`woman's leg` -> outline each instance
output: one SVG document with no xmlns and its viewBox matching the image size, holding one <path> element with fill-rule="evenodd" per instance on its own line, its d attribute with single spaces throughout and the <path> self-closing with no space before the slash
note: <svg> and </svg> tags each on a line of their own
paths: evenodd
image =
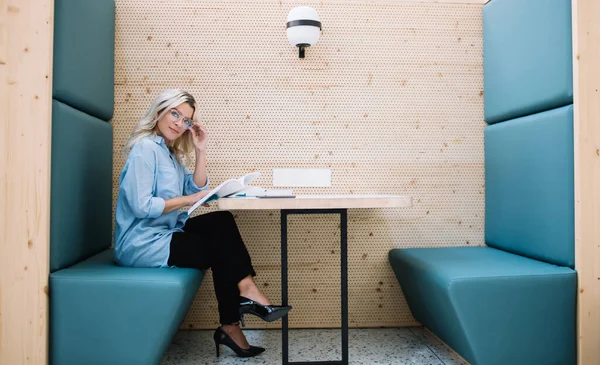
<svg viewBox="0 0 600 365">
<path fill-rule="evenodd" d="M 218 303 L 220 321 L 222 328 L 234 341 L 239 346 L 244 349 L 249 349 L 250 346 L 239 326 L 239 313 L 237 307 L 233 308 L 232 304 L 238 301 L 236 295 L 238 291 L 237 285 L 233 282 L 227 284 L 226 280 L 219 280 L 221 270 L 214 271 L 213 263 L 221 261 L 213 246 L 212 242 L 201 235 L 189 232 L 177 232 L 172 235 L 170 256 L 168 262 L 169 265 L 188 268 L 195 268 L 201 270 L 212 268 L 213 272 L 213 281 Z M 217 267 L 221 266 L 217 263 Z"/>
<path fill-rule="evenodd" d="M 221 246 L 225 259 L 222 266 L 226 271 L 223 275 L 219 275 L 219 278 L 235 280 L 238 288 L 235 301 L 239 307 L 239 295 L 243 296 L 264 305 L 270 305 L 272 304 L 268 299 L 258 288 L 252 278 L 256 275 L 252 267 L 251 260 L 238 228 L 237 224 L 232 214 L 228 211 L 216 211 L 188 219 L 183 229 L 187 232 L 195 233 L 200 235 L 204 234 L 208 231 L 217 232 L 221 232 L 220 236 L 214 244 Z M 215 268 L 213 264 L 213 275 Z"/>
<path fill-rule="evenodd" d="M 239 283 L 245 283 L 244 288 L 251 287 L 248 283 L 255 274 L 248 253 L 240 235 L 232 215 L 227 212 L 215 212 L 189 219 L 184 228 L 184 232 L 173 234 L 171 242 L 171 251 L 168 264 L 180 267 L 189 267 L 204 270 L 211 268 L 213 272 L 213 281 L 218 303 L 220 319 L 224 331 L 233 338 L 240 347 L 247 349 L 249 345 L 239 326 L 239 303 L 240 290 Z"/>
</svg>

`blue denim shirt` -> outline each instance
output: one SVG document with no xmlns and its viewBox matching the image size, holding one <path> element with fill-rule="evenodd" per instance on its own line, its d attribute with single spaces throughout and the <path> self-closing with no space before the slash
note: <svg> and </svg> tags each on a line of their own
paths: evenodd
<svg viewBox="0 0 600 365">
<path fill-rule="evenodd" d="M 186 212 L 179 213 L 179 209 L 163 214 L 165 200 L 195 193 L 208 188 L 208 178 L 205 186 L 200 188 L 193 182 L 193 174 L 185 167 L 178 162 L 174 154 L 170 152 L 162 136 L 153 135 L 135 144 L 131 151 L 120 175 L 118 199 L 116 205 L 114 241 L 116 262 L 122 266 L 141 267 L 166 267 L 169 257 L 172 232 L 181 232 L 188 217 Z"/>
</svg>

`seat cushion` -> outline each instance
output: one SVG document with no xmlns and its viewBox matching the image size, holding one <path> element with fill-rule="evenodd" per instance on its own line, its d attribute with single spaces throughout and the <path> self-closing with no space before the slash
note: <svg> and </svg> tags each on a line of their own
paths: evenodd
<svg viewBox="0 0 600 365">
<path fill-rule="evenodd" d="M 574 172 L 573 141 L 573 107 L 571 105 L 549 111 L 492 125 L 485 128 L 484 136 L 485 146 L 486 213 L 485 220 L 485 240 L 488 245 L 508 251 L 559 265 L 574 267 Z"/>
<path fill-rule="evenodd" d="M 484 80 L 484 116 L 487 123 L 494 123 L 567 105 L 573 103 L 571 0 L 493 0 L 484 6 L 483 12 Z"/>
<path fill-rule="evenodd" d="M 52 109 L 51 184 L 50 252 L 50 268 L 51 272 L 64 268 L 108 248 L 111 244 L 112 220 L 112 163 L 113 149 L 112 128 L 110 124 L 53 99 Z"/>
<path fill-rule="evenodd" d="M 451 248 L 394 249 L 389 252 L 389 260 L 415 318 L 429 329 L 472 364 L 500 365 L 511 364 L 575 364 L 576 324 L 576 274 L 572 269 L 549 264 L 488 247 L 453 247 Z"/>
<path fill-rule="evenodd" d="M 100 119 L 107 121 L 113 117 L 114 88 L 115 0 L 55 0 L 53 82 L 53 98 Z"/>
<path fill-rule="evenodd" d="M 53 364 L 109 364 L 113 365 L 158 364 L 181 323 L 190 306 L 203 277 L 203 272 L 194 269 L 172 268 L 132 268 L 116 266 L 114 259 L 114 250 L 108 249 L 69 268 L 52 273 L 50 277 L 50 300 L 51 358 Z"/>
</svg>

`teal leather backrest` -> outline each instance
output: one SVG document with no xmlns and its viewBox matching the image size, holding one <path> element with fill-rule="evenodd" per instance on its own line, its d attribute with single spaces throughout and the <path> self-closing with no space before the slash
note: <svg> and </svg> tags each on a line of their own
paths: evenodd
<svg viewBox="0 0 600 365">
<path fill-rule="evenodd" d="M 114 64 L 115 8 L 114 0 L 55 0 L 52 125 L 51 170 L 50 265 L 51 272 L 70 266 L 111 246 L 112 230 L 112 126 L 106 122 L 112 119 L 114 108 Z"/>
<path fill-rule="evenodd" d="M 573 141 L 573 105 L 567 106 L 487 126 L 484 131 L 485 145 L 485 171 L 486 191 L 485 242 L 490 246 L 529 257 L 558 265 L 574 267 L 574 164 Z"/>
<path fill-rule="evenodd" d="M 115 28 L 115 5 L 114 0 L 55 0 L 54 52 L 53 75 L 53 98 L 72 107 L 103 120 L 108 121 L 113 117 L 114 94 L 114 50 Z"/>
<path fill-rule="evenodd" d="M 544 111 L 573 103 L 572 62 L 571 0 L 492 0 L 483 8 L 484 82 L 484 116 L 487 123 L 494 123 Z"/>
<path fill-rule="evenodd" d="M 64 268 L 93 255 L 111 246 L 112 230 L 112 171 L 113 151 L 112 126 L 106 122 L 70 107 L 53 99 L 52 118 L 51 179 L 50 253 L 50 272 Z"/>
</svg>

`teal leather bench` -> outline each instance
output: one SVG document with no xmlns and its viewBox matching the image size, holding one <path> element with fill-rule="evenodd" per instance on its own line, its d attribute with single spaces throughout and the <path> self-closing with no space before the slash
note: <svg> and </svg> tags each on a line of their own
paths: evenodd
<svg viewBox="0 0 600 365">
<path fill-rule="evenodd" d="M 55 13 L 51 166 L 50 276 L 50 363 L 54 365 L 137 365 L 158 364 L 181 323 L 191 304 L 203 277 L 203 272 L 191 269 L 151 268 L 129 268 L 116 265 L 111 247 L 112 231 L 113 132 L 109 121 L 113 115 L 114 93 L 114 52 L 115 6 L 113 0 L 55 0 Z"/>
<path fill-rule="evenodd" d="M 415 318 L 473 365 L 568 365 L 576 363 L 576 313 L 577 275 L 574 269 L 574 221 L 573 128 L 570 0 L 536 0 L 525 2 L 514 0 L 493 0 L 484 7 L 484 67 L 486 128 L 484 133 L 485 153 L 485 247 L 467 247 L 391 249 L 389 261 Z"/>
</svg>

